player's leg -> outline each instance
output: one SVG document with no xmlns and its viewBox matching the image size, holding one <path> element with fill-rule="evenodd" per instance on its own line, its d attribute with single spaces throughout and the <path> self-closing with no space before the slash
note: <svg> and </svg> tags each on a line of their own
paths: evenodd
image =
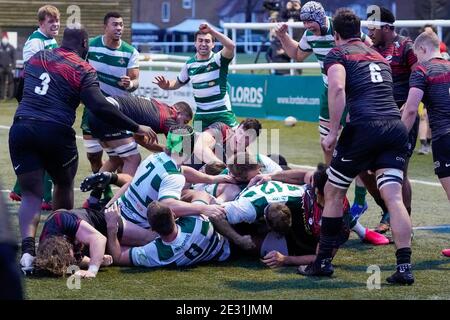
<svg viewBox="0 0 450 320">
<path fill-rule="evenodd" d="M 381 195 L 387 206 L 391 216 L 390 220 L 394 241 L 396 246 L 397 270 L 392 276 L 388 278 L 388 282 L 392 283 L 407 284 L 411 284 L 415 281 L 411 271 L 411 233 L 412 229 L 411 220 L 402 199 L 402 187 L 401 180 L 403 176 L 402 171 L 398 169 L 381 169 L 376 171 L 377 179 L 377 183 L 379 187 Z"/>
<path fill-rule="evenodd" d="M 43 182 L 43 188 L 44 190 L 43 201 L 41 205 L 41 209 L 44 210 L 52 210 L 52 190 L 53 184 L 50 175 L 46 172 L 44 173 Z"/>
<path fill-rule="evenodd" d="M 121 245 L 131 247 L 142 246 L 150 242 L 156 238 L 159 235 L 149 229 L 145 229 L 137 225 L 132 223 L 121 217 L 123 224 L 123 231 L 122 236 L 120 240 Z"/>
<path fill-rule="evenodd" d="M 73 208 L 74 204 L 74 179 L 77 171 L 78 165 L 78 156 L 66 166 L 53 166 L 48 168 L 48 171 L 54 183 L 53 200 L 53 210 L 61 209 L 63 208 L 69 210 Z"/>
<path fill-rule="evenodd" d="M 126 174 L 133 177 L 141 161 L 141 157 L 136 143 L 132 137 L 126 137 L 126 138 L 115 140 L 111 140 L 103 142 L 105 146 L 110 149 L 114 150 L 115 154 L 119 156 L 123 163 L 123 166 L 121 172 L 122 174 Z M 105 171 L 109 171 L 111 170 L 106 170 L 102 167 L 99 172 Z"/>
</svg>

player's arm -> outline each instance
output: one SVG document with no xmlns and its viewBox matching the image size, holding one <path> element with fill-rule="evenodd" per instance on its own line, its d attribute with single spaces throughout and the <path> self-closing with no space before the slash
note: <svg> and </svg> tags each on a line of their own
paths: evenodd
<svg viewBox="0 0 450 320">
<path fill-rule="evenodd" d="M 170 174 L 162 180 L 158 194 L 158 200 L 171 208 L 177 217 L 189 215 L 195 215 L 204 214 L 208 216 L 215 215 L 224 215 L 224 210 L 222 207 L 214 205 L 209 205 L 205 203 L 188 203 L 180 200 L 181 198 L 181 193 L 186 181 L 185 177 L 181 174 Z"/>
<path fill-rule="evenodd" d="M 207 24 L 202 24 L 199 26 L 199 30 L 206 33 L 209 33 L 223 45 L 223 49 L 221 51 L 221 55 L 226 58 L 231 60 L 234 56 L 234 53 L 236 45 L 234 43 L 230 38 L 211 27 Z"/>
<path fill-rule="evenodd" d="M 402 115 L 402 119 L 409 132 L 412 127 L 417 116 L 418 108 L 421 101 L 422 101 L 427 84 L 426 69 L 419 65 L 415 69 L 411 74 L 409 84 L 410 82 L 410 88 L 406 105 L 403 111 Z"/>
<path fill-rule="evenodd" d="M 402 121 L 405 125 L 407 127 L 408 131 L 410 131 L 416 119 L 420 102 L 421 102 L 425 92 L 418 88 L 412 87 L 409 91 L 408 97 L 405 108 L 404 108 L 402 116 Z"/>
<path fill-rule="evenodd" d="M 81 221 L 78 229 L 75 236 L 78 241 L 88 246 L 90 258 L 89 267 L 88 271 L 83 275 L 86 277 L 95 277 L 103 261 L 103 257 L 105 253 L 106 242 L 106 238 L 99 232 L 85 221 Z"/>
<path fill-rule="evenodd" d="M 167 80 L 164 76 L 160 75 L 162 76 L 156 76 L 153 82 L 151 82 L 159 86 L 161 89 L 166 90 L 176 90 L 178 89 L 187 83 L 188 82 L 185 83 L 181 82 L 178 78 L 174 80 Z"/>
<path fill-rule="evenodd" d="M 133 137 L 137 143 L 146 149 L 153 152 L 163 152 L 165 148 L 165 146 L 158 143 L 150 143 L 149 138 L 148 140 L 145 136 L 137 135 L 135 134 Z"/>
<path fill-rule="evenodd" d="M 218 175 L 214 176 L 203 173 L 188 166 L 182 166 L 182 170 L 183 174 L 186 178 L 186 182 L 191 183 L 219 184 L 222 183 L 235 183 L 234 179 L 230 176 L 228 175 Z"/>
<path fill-rule="evenodd" d="M 330 120 L 330 131 L 328 135 L 322 142 L 324 149 L 329 151 L 333 151 L 336 143 L 339 131 L 340 125 L 340 120 L 344 111 L 346 102 L 345 83 L 346 85 L 346 72 L 344 66 L 337 63 L 332 65 L 328 69 L 328 79 L 329 85 L 328 92 Z"/>
<path fill-rule="evenodd" d="M 116 265 L 128 266 L 132 265 L 129 256 L 129 249 L 122 250 L 117 236 L 119 219 L 121 219 L 119 209 L 116 203 L 115 203 L 105 210 L 105 218 L 107 226 L 107 240 L 106 242 L 108 251 L 111 255 L 113 259 L 113 263 Z"/>
<path fill-rule="evenodd" d="M 287 33 L 288 29 L 288 25 L 284 23 L 279 25 L 278 25 L 275 31 L 276 36 L 278 37 L 282 45 L 282 46 L 286 53 L 290 58 L 300 62 L 304 61 L 307 57 L 311 55 L 312 50 L 306 42 L 306 38 L 302 36 L 302 39 L 300 43 L 296 41 Z"/>
<path fill-rule="evenodd" d="M 286 256 L 277 251 L 271 251 L 262 258 L 261 261 L 271 268 L 281 267 L 287 265 L 307 265 L 315 261 L 316 255 L 289 256 Z"/>
<path fill-rule="evenodd" d="M 224 162 L 221 160 L 215 155 L 214 151 L 214 147 L 216 143 L 216 140 L 210 130 L 206 130 L 199 135 L 196 142 L 194 146 L 194 154 L 196 158 L 207 164 L 213 162 Z"/>
<path fill-rule="evenodd" d="M 257 185 L 273 180 L 291 184 L 298 184 L 309 183 L 308 179 L 312 174 L 314 170 L 300 169 L 290 169 L 292 170 L 287 170 L 270 174 L 261 174 L 256 176 L 249 182 L 248 186 Z"/>
</svg>

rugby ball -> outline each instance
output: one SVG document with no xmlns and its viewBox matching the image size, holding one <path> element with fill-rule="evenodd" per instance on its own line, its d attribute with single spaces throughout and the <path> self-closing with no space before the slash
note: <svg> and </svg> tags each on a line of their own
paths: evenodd
<svg viewBox="0 0 450 320">
<path fill-rule="evenodd" d="M 297 119 L 296 118 L 292 116 L 289 116 L 285 118 L 284 122 L 285 126 L 291 127 L 296 125 L 297 121 Z"/>
</svg>

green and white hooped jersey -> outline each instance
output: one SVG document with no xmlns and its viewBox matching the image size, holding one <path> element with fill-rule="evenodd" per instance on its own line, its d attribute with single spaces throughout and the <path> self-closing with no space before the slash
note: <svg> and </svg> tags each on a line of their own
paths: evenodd
<svg viewBox="0 0 450 320">
<path fill-rule="evenodd" d="M 230 255 L 230 248 L 228 240 L 214 230 L 214 227 L 207 217 L 201 216 L 187 216 L 178 218 L 176 221 L 178 232 L 176 239 L 169 243 L 164 242 L 160 237 L 144 246 L 140 247 L 131 248 L 129 252 L 130 261 L 136 266 L 152 267 L 173 266 L 187 266 L 202 262 L 214 260 L 217 261 L 225 261 Z"/>
<path fill-rule="evenodd" d="M 120 207 L 122 216 L 127 220 L 132 222 L 144 228 L 150 228 L 147 218 L 147 206 L 153 201 L 168 198 L 180 199 L 182 190 L 185 184 L 185 177 L 172 159 L 163 152 L 157 154 L 151 155 L 141 162 L 130 185 L 124 194 L 117 200 Z"/>
<path fill-rule="evenodd" d="M 243 222 L 252 223 L 264 215 L 265 211 L 269 204 L 276 203 L 284 203 L 292 210 L 302 210 L 302 197 L 305 192 L 302 186 L 293 185 L 275 181 L 270 181 L 263 184 L 244 189 L 235 201 L 224 203 L 225 210 L 227 219 L 230 224 L 235 224 Z"/>
<path fill-rule="evenodd" d="M 221 52 L 216 53 L 211 53 L 210 59 L 202 60 L 197 60 L 196 56 L 189 59 L 183 67 L 178 77 L 178 81 L 183 84 L 191 81 L 193 89 L 193 95 L 197 105 L 196 114 L 213 114 L 231 111 L 231 103 L 227 88 L 228 66 L 232 60 L 222 56 Z"/>
<path fill-rule="evenodd" d="M 120 96 L 128 95 L 128 92 L 123 87 L 119 86 L 120 78 L 127 74 L 127 69 L 139 68 L 138 60 L 139 58 L 139 53 L 134 47 L 122 40 L 119 48 L 115 49 L 111 49 L 104 44 L 103 37 L 102 35 L 89 39 L 89 49 L 88 58 L 89 62 L 96 70 L 100 84 L 100 88 L 106 95 L 111 96 L 115 95 Z"/>
<path fill-rule="evenodd" d="M 327 17 L 328 29 L 326 34 L 322 36 L 318 36 L 314 35 L 311 31 L 307 30 L 304 33 L 299 43 L 300 50 L 305 51 L 311 52 L 312 51 L 315 55 L 320 65 L 325 86 L 328 87 L 328 80 L 327 75 L 324 69 L 324 61 L 326 56 L 335 46 L 334 36 L 334 32 L 332 26 L 332 19 L 329 17 Z"/>
<path fill-rule="evenodd" d="M 42 33 L 38 28 L 30 35 L 25 44 L 23 50 L 23 58 L 24 62 L 28 61 L 33 55 L 42 50 L 47 49 L 53 49 L 59 47 L 55 39 L 48 37 Z"/>
</svg>

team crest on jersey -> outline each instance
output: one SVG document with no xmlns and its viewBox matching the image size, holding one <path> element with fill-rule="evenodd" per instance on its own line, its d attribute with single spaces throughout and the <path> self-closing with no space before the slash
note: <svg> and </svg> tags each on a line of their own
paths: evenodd
<svg viewBox="0 0 450 320">
<path fill-rule="evenodd" d="M 390 63 L 391 63 L 393 56 L 391 55 L 389 55 L 385 57 L 386 60 Z"/>
<path fill-rule="evenodd" d="M 126 63 L 124 59 L 122 58 L 117 62 L 120 62 L 118 63 L 122 65 Z"/>
</svg>

